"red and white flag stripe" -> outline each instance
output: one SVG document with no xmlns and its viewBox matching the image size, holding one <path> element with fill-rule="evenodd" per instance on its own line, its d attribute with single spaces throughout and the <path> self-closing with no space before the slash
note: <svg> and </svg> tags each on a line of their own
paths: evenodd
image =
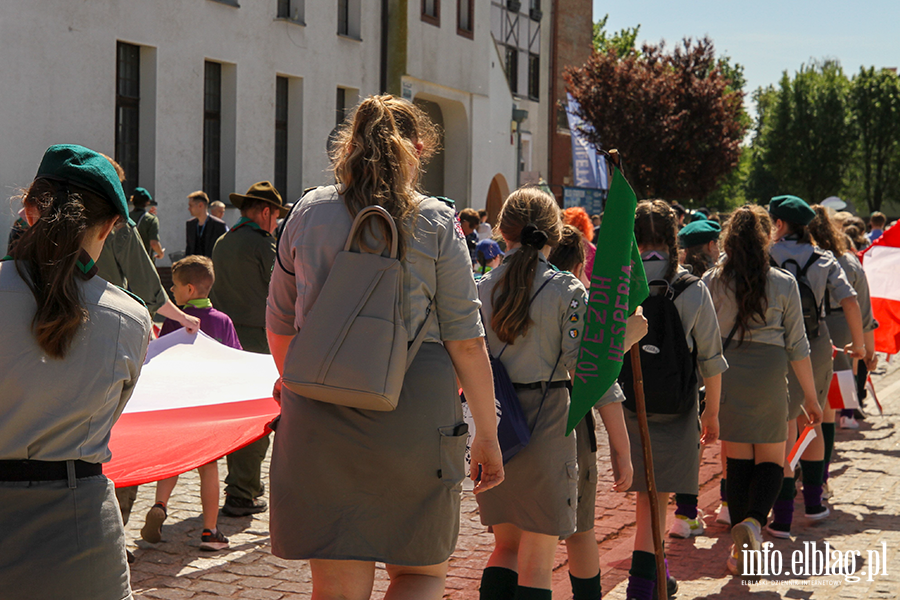
<svg viewBox="0 0 900 600">
<path fill-rule="evenodd" d="M 834 371 L 828 394 L 828 401 L 831 408 L 836 410 L 847 409 L 855 409 L 860 407 L 859 403 L 855 377 L 852 370 Z"/>
<path fill-rule="evenodd" d="M 112 460 L 104 466 L 104 473 L 120 488 L 159 480 L 182 473 L 217 459 L 258 439 L 270 431 L 268 425 L 281 411 L 272 397 L 272 389 L 278 374 L 271 356 L 236 350 L 223 345 L 202 333 L 192 335 L 181 329 L 151 342 L 139 381 L 122 415 L 112 430 L 110 441 Z"/>
<path fill-rule="evenodd" d="M 869 286 L 873 313 L 879 325 L 874 334 L 876 351 L 892 354 L 896 354 L 900 345 L 900 276 L 900 227 L 894 226 L 889 228 L 870 246 L 861 255 Z"/>
<path fill-rule="evenodd" d="M 791 469 L 796 469 L 800 459 L 805 450 L 816 436 L 815 427 L 807 425 L 804 430 L 793 447 L 788 457 L 788 461 Z"/>
</svg>

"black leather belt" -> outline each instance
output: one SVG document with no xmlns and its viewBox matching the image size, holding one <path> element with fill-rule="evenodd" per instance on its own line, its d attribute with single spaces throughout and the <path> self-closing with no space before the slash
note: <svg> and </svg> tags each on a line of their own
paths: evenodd
<svg viewBox="0 0 900 600">
<path fill-rule="evenodd" d="M 8 460 L 0 460 L 0 481 L 45 481 L 64 480 L 68 479 L 67 461 Z M 79 460 L 74 460 L 75 478 L 83 478 L 102 474 L 102 465 L 98 463 L 90 463 Z"/>
<path fill-rule="evenodd" d="M 529 390 L 542 389 L 545 383 L 546 382 L 535 382 L 531 383 L 513 383 L 513 387 L 517 390 Z M 546 386 L 549 388 L 557 388 L 566 387 L 569 381 L 557 381 L 551 382 Z"/>
</svg>

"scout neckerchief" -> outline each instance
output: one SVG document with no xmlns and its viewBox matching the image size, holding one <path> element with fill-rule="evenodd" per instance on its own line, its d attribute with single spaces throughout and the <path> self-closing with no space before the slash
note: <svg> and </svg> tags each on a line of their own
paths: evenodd
<svg viewBox="0 0 900 600">
<path fill-rule="evenodd" d="M 76 271 L 83 279 L 88 280 L 95 276 L 98 271 L 96 264 L 87 251 L 82 248 L 78 258 L 76 261 Z M 10 255 L 5 255 L 0 261 L 1 262 L 15 259 Z"/>
<path fill-rule="evenodd" d="M 195 299 L 189 300 L 185 303 L 184 308 L 190 307 L 189 306 L 202 309 L 207 308 L 212 308 L 213 306 L 209 298 L 199 298 Z"/>
<path fill-rule="evenodd" d="M 247 226 L 251 228 L 256 230 L 261 231 L 261 227 L 257 223 L 246 217 L 242 216 L 239 220 L 231 229 L 232 232 L 242 227 Z"/>
</svg>

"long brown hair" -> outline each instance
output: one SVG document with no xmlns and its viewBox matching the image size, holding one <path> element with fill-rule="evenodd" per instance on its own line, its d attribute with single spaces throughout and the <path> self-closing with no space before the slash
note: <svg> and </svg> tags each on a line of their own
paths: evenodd
<svg viewBox="0 0 900 600">
<path fill-rule="evenodd" d="M 766 291 L 768 273 L 770 266 L 768 249 L 770 244 L 771 220 L 766 210 L 759 205 L 746 205 L 734 211 L 725 228 L 723 246 L 726 254 L 726 258 L 721 268 L 721 276 L 718 284 L 724 284 L 733 292 L 737 311 L 736 321 L 739 344 L 743 342 L 745 335 L 749 330 L 750 321 L 754 319 L 764 324 L 768 303 Z"/>
<path fill-rule="evenodd" d="M 51 358 L 64 358 L 80 326 L 88 317 L 75 278 L 78 261 L 85 236 L 89 230 L 117 218 L 118 214 L 112 204 L 89 191 L 44 179 L 36 179 L 25 194 L 23 201 L 26 207 L 36 209 L 41 217 L 21 237 L 14 250 L 15 267 L 34 295 L 37 306 L 32 322 L 32 329 L 39 345 Z"/>
<path fill-rule="evenodd" d="M 701 245 L 693 246 L 686 249 L 683 264 L 692 267 L 692 273 L 697 276 L 701 276 L 710 268 L 714 265 L 715 259 L 705 252 L 706 243 Z"/>
<path fill-rule="evenodd" d="M 678 263 L 677 233 L 678 216 L 670 204 L 662 200 L 656 200 L 646 200 L 639 202 L 636 209 L 634 230 L 637 243 L 641 246 L 656 246 L 663 245 L 667 247 L 669 263 L 665 276 L 666 280 L 671 281 L 676 272 Z"/>
<path fill-rule="evenodd" d="M 405 250 L 405 243 L 412 234 L 418 207 L 414 199 L 421 170 L 439 146 L 438 130 L 425 113 L 410 102 L 387 95 L 368 97 L 358 105 L 352 119 L 347 120 L 338 131 L 336 143 L 332 151 L 333 170 L 346 206 L 352 217 L 367 206 L 380 205 L 389 212 L 397 224 L 401 256 Z M 422 143 L 421 151 L 417 150 L 416 143 Z"/>
<path fill-rule="evenodd" d="M 816 245 L 824 250 L 832 252 L 837 257 L 843 255 L 847 250 L 845 237 L 830 218 L 825 207 L 817 204 L 810 207 L 816 212 L 815 218 L 807 225 L 810 234 Z"/>
<path fill-rule="evenodd" d="M 491 299 L 493 312 L 490 326 L 501 341 L 512 344 L 516 338 L 526 334 L 532 323 L 529 313 L 531 290 L 539 260 L 538 254 L 545 245 L 555 246 L 560 241 L 561 231 L 560 210 L 555 198 L 533 186 L 514 191 L 504 204 L 499 217 L 499 229 L 506 241 L 522 243 L 505 261 L 507 268 L 494 288 Z"/>
</svg>

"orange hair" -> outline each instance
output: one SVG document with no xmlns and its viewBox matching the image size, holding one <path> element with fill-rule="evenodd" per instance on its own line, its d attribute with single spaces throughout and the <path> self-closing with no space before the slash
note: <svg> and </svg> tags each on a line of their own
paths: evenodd
<svg viewBox="0 0 900 600">
<path fill-rule="evenodd" d="M 582 234 L 586 241 L 591 242 L 594 235 L 594 228 L 590 218 L 584 208 L 580 207 L 571 207 L 563 210 L 563 223 L 576 227 Z"/>
</svg>

